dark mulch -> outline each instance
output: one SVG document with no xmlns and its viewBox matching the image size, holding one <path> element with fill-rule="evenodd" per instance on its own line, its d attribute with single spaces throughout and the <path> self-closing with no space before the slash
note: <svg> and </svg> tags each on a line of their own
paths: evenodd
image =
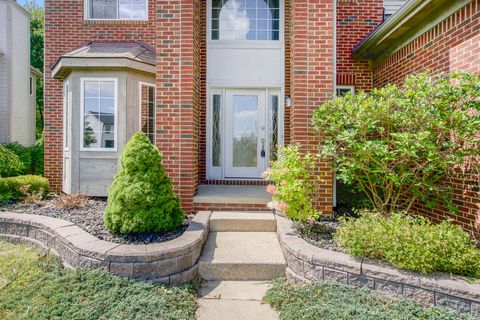
<svg viewBox="0 0 480 320">
<path fill-rule="evenodd" d="M 89 204 L 81 208 L 69 209 L 63 209 L 56 206 L 54 198 L 50 198 L 39 203 L 35 204 L 12 203 L 0 206 L 0 211 L 6 211 L 47 216 L 61 219 L 69 221 L 75 224 L 87 232 L 103 240 L 121 244 L 144 244 L 165 242 L 176 238 L 182 235 L 186 230 L 193 216 L 188 216 L 181 227 L 169 232 L 153 232 L 137 234 L 119 235 L 112 234 L 103 226 L 103 215 L 107 200 L 99 198 L 90 199 Z"/>
</svg>

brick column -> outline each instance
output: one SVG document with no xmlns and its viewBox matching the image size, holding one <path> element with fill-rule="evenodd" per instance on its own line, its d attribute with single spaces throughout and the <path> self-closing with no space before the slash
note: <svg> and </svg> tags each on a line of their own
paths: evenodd
<svg viewBox="0 0 480 320">
<path fill-rule="evenodd" d="M 312 115 L 319 105 L 332 97 L 334 90 L 334 27 L 335 23 L 334 14 L 335 0 L 291 0 L 291 32 L 290 36 L 291 44 L 291 90 L 292 106 L 290 112 L 291 129 L 290 134 L 291 143 L 300 145 L 303 152 L 318 152 L 319 137 L 313 133 L 312 122 Z M 316 199 L 317 209 L 326 214 L 332 214 L 333 186 L 333 172 L 329 161 L 318 162 L 318 173 L 323 179 L 318 185 Z"/>
<path fill-rule="evenodd" d="M 193 197 L 198 187 L 198 124 L 200 67 L 198 61 L 200 56 L 199 33 L 199 20 L 200 0 L 172 0 L 172 1 L 157 1 L 156 39 L 157 61 L 157 108 L 156 112 L 157 132 L 156 144 L 163 154 L 163 162 L 169 176 L 172 180 L 177 195 L 181 198 L 183 207 L 187 212 L 193 210 Z"/>
</svg>

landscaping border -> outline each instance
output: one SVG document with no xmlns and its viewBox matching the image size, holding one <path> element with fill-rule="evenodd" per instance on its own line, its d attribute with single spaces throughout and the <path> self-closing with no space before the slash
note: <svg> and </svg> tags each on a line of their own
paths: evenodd
<svg viewBox="0 0 480 320">
<path fill-rule="evenodd" d="M 415 300 L 425 305 L 432 305 L 451 308 L 460 312 L 480 317 L 480 284 L 469 284 L 463 277 L 450 275 L 443 273 L 437 273 L 430 275 L 423 275 L 416 272 L 401 270 L 379 262 L 360 258 L 356 258 L 341 252 L 337 252 L 321 248 L 310 244 L 299 236 L 293 222 L 277 215 L 277 235 L 288 265 L 286 273 L 289 282 L 297 284 L 309 284 L 319 281 L 335 281 L 357 287 L 365 287 L 385 293 L 399 295 Z"/>
<path fill-rule="evenodd" d="M 203 211 L 197 213 L 187 229 L 181 236 L 166 242 L 143 245 L 128 245 L 109 242 L 101 240 L 85 231 L 71 222 L 45 216 L 4 212 L 0 212 L 0 240 L 5 240 L 13 242 L 27 242 L 35 244 L 58 255 L 67 266 L 74 267 L 80 267 L 103 268 L 117 275 L 140 280 L 149 280 L 171 285 L 187 283 L 194 279 L 198 274 L 198 260 L 208 235 L 211 212 Z"/>
</svg>

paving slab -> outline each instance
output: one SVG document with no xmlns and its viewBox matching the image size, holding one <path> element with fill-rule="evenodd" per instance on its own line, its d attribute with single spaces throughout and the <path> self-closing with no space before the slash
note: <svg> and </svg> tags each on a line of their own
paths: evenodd
<svg viewBox="0 0 480 320">
<path fill-rule="evenodd" d="M 269 212 L 213 212 L 210 222 L 210 232 L 219 232 L 223 231 L 230 232 L 276 232 L 276 221 L 273 213 Z"/>
<path fill-rule="evenodd" d="M 194 203 L 205 203 L 250 204 L 263 204 L 265 205 L 272 200 L 272 196 L 266 192 L 266 188 L 263 186 L 235 186 L 213 185 L 200 185 L 198 188 L 198 194 L 193 198 Z"/>
<path fill-rule="evenodd" d="M 199 298 L 206 299 L 242 300 L 245 301 L 261 301 L 267 291 L 271 286 L 270 281 L 204 281 L 198 293 Z"/>
</svg>

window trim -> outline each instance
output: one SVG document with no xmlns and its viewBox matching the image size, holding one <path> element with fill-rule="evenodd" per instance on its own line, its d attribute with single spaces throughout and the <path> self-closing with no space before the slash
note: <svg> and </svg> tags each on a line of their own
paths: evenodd
<svg viewBox="0 0 480 320">
<path fill-rule="evenodd" d="M 91 78 L 80 78 L 81 85 L 80 102 L 81 107 L 80 108 L 80 151 L 91 152 L 110 152 L 110 153 L 118 151 L 118 130 L 119 132 L 118 123 L 118 78 L 106 78 L 95 77 Z M 114 82 L 114 109 L 115 119 L 114 148 L 84 148 L 84 104 L 85 94 L 84 89 L 86 81 L 107 82 Z"/>
<path fill-rule="evenodd" d="M 155 142 L 155 146 L 156 144 L 156 140 L 157 136 L 156 133 L 156 122 L 157 118 L 156 105 L 156 85 L 152 83 L 145 82 L 139 81 L 138 102 L 138 131 L 143 132 L 141 127 L 141 123 L 142 119 L 141 120 L 142 96 L 142 86 L 145 86 L 154 88 L 154 126 L 155 128 L 153 134 L 153 138 Z"/>
<path fill-rule="evenodd" d="M 69 81 L 64 82 L 63 91 L 64 89 L 63 96 L 63 100 L 64 98 L 63 105 L 63 149 L 68 152 L 70 143 L 68 141 L 71 134 L 68 134 L 70 128 L 71 127 L 67 125 L 70 123 L 68 117 L 71 116 L 71 112 L 69 112 L 70 105 L 69 96 L 70 85 Z"/>
<path fill-rule="evenodd" d="M 124 19 L 126 18 L 107 19 L 91 18 L 89 12 L 89 2 L 92 0 L 84 0 L 84 21 L 149 21 L 149 0 L 145 0 L 146 4 L 146 15 L 144 19 Z M 119 4 L 117 7 L 117 17 L 119 17 Z M 119 2 L 119 0 L 115 1 Z"/>
<path fill-rule="evenodd" d="M 229 48 L 233 46 L 257 48 L 278 48 L 282 47 L 284 42 L 285 26 L 285 7 L 284 0 L 280 0 L 279 35 L 279 40 L 216 40 L 212 39 L 212 0 L 207 0 L 207 44 L 211 46 L 223 46 L 227 45 Z"/>
<path fill-rule="evenodd" d="M 338 98 L 337 91 L 339 89 L 344 89 L 351 90 L 349 91 L 353 94 L 351 95 L 355 95 L 355 89 L 356 89 L 355 85 L 336 85 L 335 90 L 335 96 L 337 96 Z"/>
</svg>

